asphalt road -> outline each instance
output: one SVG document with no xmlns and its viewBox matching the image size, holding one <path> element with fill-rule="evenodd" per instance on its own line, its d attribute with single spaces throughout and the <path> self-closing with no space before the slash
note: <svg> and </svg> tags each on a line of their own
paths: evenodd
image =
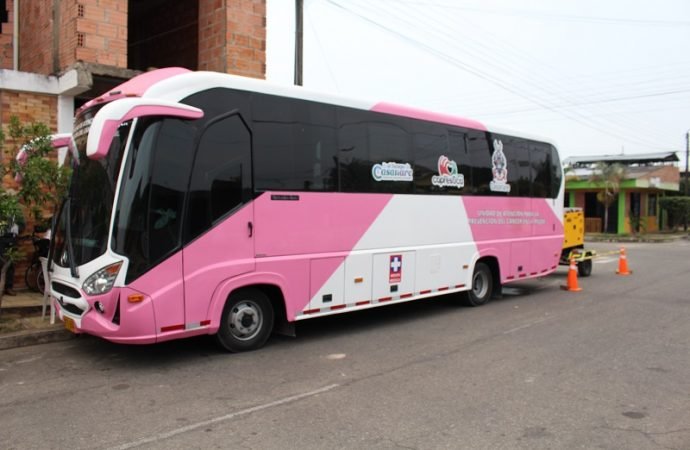
<svg viewBox="0 0 690 450">
<path fill-rule="evenodd" d="M 595 263 L 592 277 L 579 279 L 582 293 L 560 291 L 567 267 L 544 279 L 517 284 L 501 299 L 479 308 L 459 307 L 453 298 L 428 300 L 302 323 L 296 339 L 274 336 L 262 351 L 242 354 L 224 354 L 208 337 L 145 347 L 120 346 L 89 337 L 58 343 L 0 351 L 0 447 L 5 449 L 44 448 L 116 448 L 329 449 L 333 448 L 504 449 L 690 449 L 690 241 L 671 244 L 627 244 L 631 277 L 616 276 L 617 256 L 605 257 Z M 602 251 L 618 248 L 613 244 L 592 245 Z"/>
</svg>

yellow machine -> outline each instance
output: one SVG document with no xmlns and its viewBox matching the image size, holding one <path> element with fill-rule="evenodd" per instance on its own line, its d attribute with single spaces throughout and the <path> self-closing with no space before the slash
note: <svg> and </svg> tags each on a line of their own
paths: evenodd
<svg viewBox="0 0 690 450">
<path fill-rule="evenodd" d="M 560 262 L 563 265 L 568 265 L 570 260 L 573 259 L 577 262 L 578 270 L 578 274 L 583 277 L 590 276 L 592 269 L 592 258 L 596 257 L 596 252 L 584 249 L 584 211 L 580 208 L 565 208 L 564 213 L 564 240 Z"/>
</svg>

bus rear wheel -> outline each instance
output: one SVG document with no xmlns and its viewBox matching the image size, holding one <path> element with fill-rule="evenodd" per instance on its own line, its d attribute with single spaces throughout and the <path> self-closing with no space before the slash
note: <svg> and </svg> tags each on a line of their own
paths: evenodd
<svg viewBox="0 0 690 450">
<path fill-rule="evenodd" d="M 583 277 L 587 277 L 591 275 L 592 271 L 592 260 L 590 259 L 586 259 L 577 263 L 578 273 L 579 276 Z"/>
<path fill-rule="evenodd" d="M 216 335 L 217 340 L 222 347 L 231 352 L 238 352 L 254 350 L 262 347 L 269 337 L 273 329 L 274 313 L 271 302 L 265 293 L 257 289 L 245 289 L 232 294 L 227 300 L 223 310 L 219 329 Z"/>
<path fill-rule="evenodd" d="M 493 284 L 493 278 L 491 270 L 488 265 L 482 262 L 478 262 L 475 266 L 472 278 L 472 286 L 465 298 L 466 305 L 474 307 L 484 305 L 490 300 L 492 294 Z"/>
</svg>

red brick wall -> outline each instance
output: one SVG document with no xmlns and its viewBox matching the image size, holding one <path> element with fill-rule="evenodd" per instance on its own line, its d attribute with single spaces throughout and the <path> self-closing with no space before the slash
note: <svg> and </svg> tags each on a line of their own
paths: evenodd
<svg viewBox="0 0 690 450">
<path fill-rule="evenodd" d="M 227 28 L 226 33 L 227 49 L 227 72 L 240 75 L 261 78 L 265 77 L 266 6 L 265 0 L 227 0 Z"/>
<path fill-rule="evenodd" d="M 259 78 L 265 78 L 265 48 L 266 32 L 265 28 L 266 6 L 265 0 L 199 0 L 199 70 L 212 70 Z"/>
<path fill-rule="evenodd" d="M 34 0 L 30 1 L 19 1 L 19 70 L 26 72 L 33 72 L 47 75 L 53 73 L 52 47 L 53 15 L 52 0 Z"/>
<path fill-rule="evenodd" d="M 680 183 L 680 168 L 673 166 L 660 166 L 655 170 L 644 177 L 644 178 L 648 180 L 654 178 L 660 178 L 660 181 L 666 183 Z"/>
<path fill-rule="evenodd" d="M 0 69 L 13 69 L 13 22 L 14 24 L 13 14 L 14 0 L 6 0 L 6 9 L 8 16 L 8 22 L 1 24 L 0 31 Z"/>
<path fill-rule="evenodd" d="M 52 131 L 57 129 L 57 96 L 0 90 L 0 125 L 6 137 L 10 137 L 8 130 L 11 116 L 17 116 L 22 123 L 41 122 L 49 126 Z M 24 275 L 28 260 L 33 252 L 33 245 L 28 241 L 23 241 L 21 247 L 27 259 L 16 264 L 15 271 L 14 286 L 21 289 L 25 286 Z M 4 143 L 4 149 L 9 155 L 2 155 L 3 159 L 13 156 L 19 144 L 7 139 Z M 17 188 L 14 180 L 9 176 L 2 180 L 6 188 Z M 28 224 L 21 234 L 30 234 L 34 223 L 27 217 Z"/>
<path fill-rule="evenodd" d="M 76 62 L 77 58 L 76 54 L 77 44 L 77 22 L 78 8 L 77 1 L 73 0 L 63 0 L 59 2 L 59 15 L 58 38 L 58 50 L 59 66 L 61 70 L 65 69 Z"/>
<path fill-rule="evenodd" d="M 122 68 L 127 68 L 127 22 L 128 0 L 79 0 L 76 4 L 76 59 L 79 60 Z"/>
</svg>

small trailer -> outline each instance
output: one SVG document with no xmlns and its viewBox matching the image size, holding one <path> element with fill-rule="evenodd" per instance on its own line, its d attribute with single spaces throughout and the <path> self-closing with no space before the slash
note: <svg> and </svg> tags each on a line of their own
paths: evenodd
<svg viewBox="0 0 690 450">
<path fill-rule="evenodd" d="M 579 276 L 586 277 L 591 274 L 593 265 L 592 260 L 596 255 L 595 250 L 586 250 L 584 247 L 584 213 L 582 208 L 564 208 L 564 239 L 560 262 L 561 265 L 569 265 L 571 259 L 577 263 L 578 271 Z"/>
</svg>

